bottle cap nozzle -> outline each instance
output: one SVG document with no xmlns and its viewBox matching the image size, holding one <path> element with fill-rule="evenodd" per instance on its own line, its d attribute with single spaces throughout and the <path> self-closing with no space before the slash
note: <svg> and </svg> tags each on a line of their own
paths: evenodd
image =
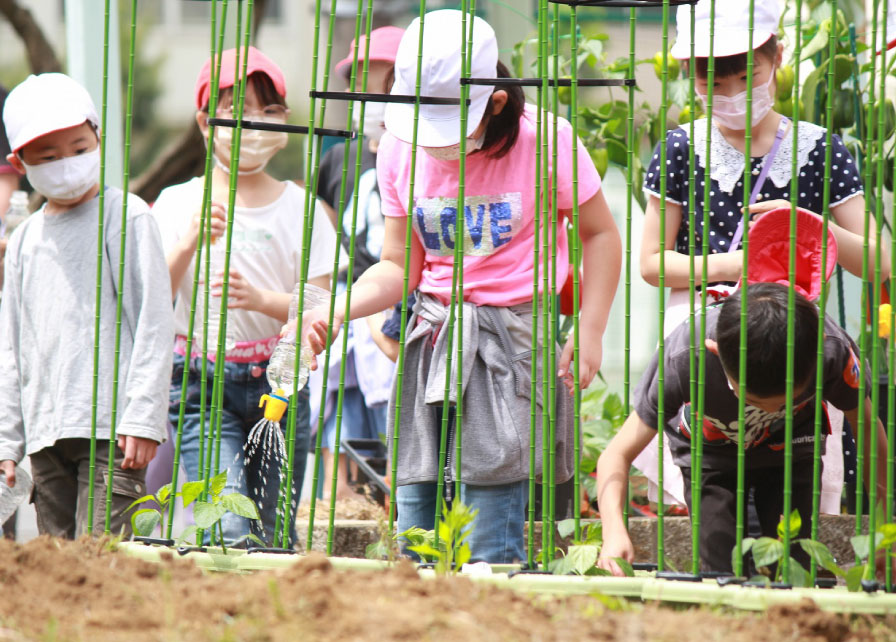
<svg viewBox="0 0 896 642">
<path fill-rule="evenodd" d="M 274 422 L 279 422 L 282 418 L 288 406 L 288 401 L 282 389 L 278 389 L 272 394 L 266 394 L 262 396 L 259 402 L 259 407 L 265 406 L 264 416 L 266 420 Z"/>
</svg>

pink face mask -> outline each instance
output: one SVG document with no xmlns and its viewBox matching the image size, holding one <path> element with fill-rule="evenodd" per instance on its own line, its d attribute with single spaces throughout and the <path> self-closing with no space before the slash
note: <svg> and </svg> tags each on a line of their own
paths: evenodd
<svg viewBox="0 0 896 642">
<path fill-rule="evenodd" d="M 747 92 L 743 91 L 733 96 L 713 95 L 713 104 L 712 117 L 719 124 L 727 128 L 740 131 L 746 129 L 746 116 Z M 775 77 L 775 68 L 773 68 L 766 83 L 753 87 L 752 96 L 752 109 L 751 118 L 752 126 L 756 126 L 771 110 L 773 103 L 773 98 L 770 92 L 771 83 Z M 697 92 L 705 106 L 707 99 L 707 95 Z"/>
</svg>

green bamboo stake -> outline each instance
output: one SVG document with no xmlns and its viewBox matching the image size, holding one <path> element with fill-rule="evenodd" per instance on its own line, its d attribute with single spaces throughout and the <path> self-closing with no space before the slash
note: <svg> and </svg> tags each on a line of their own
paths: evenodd
<svg viewBox="0 0 896 642">
<path fill-rule="evenodd" d="M 125 273 L 125 263 L 128 198 L 133 101 L 134 60 L 135 54 L 137 0 L 132 0 L 131 11 L 128 71 L 128 86 L 126 100 L 126 112 L 123 169 L 123 192 L 120 241 L 120 254 L 116 308 L 115 345 L 114 351 L 113 374 L 108 461 L 108 482 L 106 486 L 105 524 L 104 533 L 109 536 L 111 529 L 112 493 L 114 476 L 120 364 L 121 322 L 123 302 L 123 288 Z"/>
<path fill-rule="evenodd" d="M 96 453 L 97 412 L 98 398 L 102 289 L 103 258 L 105 243 L 105 218 L 104 214 L 105 198 L 105 177 L 108 71 L 110 20 L 110 0 L 106 0 L 104 14 L 103 79 L 100 134 L 100 162 L 97 247 L 97 263 L 95 297 L 95 314 L 91 422 L 91 431 L 89 461 L 88 499 L 87 518 L 87 532 L 92 534 L 94 522 L 94 504 Z"/>
<path fill-rule="evenodd" d="M 177 426 L 174 459 L 172 471 L 172 494 L 176 491 L 178 483 L 186 399 L 195 329 L 195 318 L 199 284 L 199 279 L 203 256 L 209 256 L 208 250 L 203 254 L 203 247 L 210 238 L 210 220 L 212 156 L 212 145 L 207 145 L 205 162 L 203 195 L 200 219 L 200 233 L 197 238 L 194 262 L 194 269 L 187 337 L 186 342 L 184 371 L 181 382 L 181 393 Z M 221 60 L 220 56 L 216 61 L 216 51 L 221 51 L 222 42 L 217 49 L 215 43 L 217 10 L 218 0 L 213 0 L 211 4 L 210 69 L 210 87 L 209 110 L 210 115 L 216 113 Z M 201 471 L 204 463 L 206 403 L 205 403 L 206 381 L 202 378 L 200 391 L 199 455 L 198 460 Z M 170 501 L 168 509 L 168 520 L 164 537 L 170 539 L 172 535 L 175 501 Z M 202 358 L 202 369 L 205 374 L 207 335 L 207 319 L 208 309 L 206 292 L 204 339 Z M 223 0 L 223 7 L 221 37 L 223 42 L 224 25 L 227 0 Z M 213 140 L 214 126 L 209 124 L 209 139 Z M 206 272 L 206 284 L 209 276 Z"/>
<path fill-rule="evenodd" d="M 795 330 L 795 286 L 796 272 L 797 202 L 799 195 L 799 161 L 797 151 L 799 142 L 800 100 L 799 65 L 796 64 L 793 92 L 793 108 L 792 141 L 793 149 L 791 169 L 791 187 L 790 196 L 791 206 L 788 259 L 788 278 L 789 282 L 786 338 L 787 352 L 785 379 L 786 386 L 783 515 L 785 524 L 789 524 L 789 518 L 792 508 L 793 441 L 794 378 L 795 357 L 794 352 Z M 790 582 L 790 567 L 791 535 L 789 526 L 783 529 L 784 554 L 780 563 L 782 579 L 786 583 Z M 801 22 L 802 0 L 796 0 L 796 33 L 801 34 Z M 798 61 L 802 58 L 802 38 L 796 38 L 794 58 Z"/>
<path fill-rule="evenodd" d="M 551 375 L 550 364 L 550 344 L 553 339 L 553 325 L 550 313 L 549 255 L 551 251 L 549 232 L 550 216 L 547 204 L 549 179 L 548 142 L 548 62 L 547 57 L 548 37 L 548 0 L 542 0 L 539 15 L 540 34 L 539 45 L 542 50 L 542 66 L 540 71 L 543 89 L 539 109 L 542 116 L 541 144 L 542 178 L 542 197 L 544 201 L 544 212 L 548 218 L 545 222 L 545 228 L 542 240 L 542 266 L 541 305 L 543 330 L 542 359 L 542 546 L 545 568 L 555 554 L 551 545 L 549 512 L 550 508 L 550 489 L 547 480 L 549 473 L 549 430 L 550 418 L 549 409 L 550 397 L 548 381 Z"/>
<path fill-rule="evenodd" d="M 633 186 L 634 151 L 636 144 L 634 122 L 635 100 L 635 85 L 630 85 L 627 90 L 628 103 L 626 143 L 627 147 L 626 187 L 625 255 L 624 267 L 625 273 L 624 328 L 623 400 L 625 417 L 631 413 L 631 320 L 632 250 Z M 637 11 L 634 7 L 629 9 L 629 57 L 628 78 L 635 79 L 636 55 L 635 44 Z M 628 528 L 630 489 L 627 484 L 623 513 L 624 525 Z"/>
<path fill-rule="evenodd" d="M 349 261 L 347 269 L 344 317 L 347 321 L 342 334 L 342 356 L 340 366 L 340 379 L 337 396 L 335 439 L 333 458 L 334 465 L 331 483 L 330 506 L 327 540 L 327 555 L 332 555 L 336 507 L 336 491 L 338 484 L 338 461 L 340 449 L 346 366 L 347 358 L 352 285 L 353 281 L 358 205 L 359 198 L 353 198 L 349 244 Z M 356 149 L 353 194 L 358 194 L 360 181 L 362 152 L 364 144 L 364 117 L 366 110 L 366 102 L 360 102 L 360 124 Z M 361 91 L 366 93 L 368 80 L 370 37 L 373 11 L 372 0 L 367 0 L 365 44 Z M 360 39 L 363 0 L 359 0 L 355 26 L 355 44 L 350 74 L 350 87 L 355 90 L 358 67 L 358 46 Z M 343 162 L 339 201 L 337 212 L 343 212 L 345 205 L 349 153 L 347 144 L 343 156 Z M 343 226 L 340 220 L 337 236 L 337 247 L 334 259 L 333 280 L 333 291 L 335 291 L 338 278 Z M 346 129 L 351 129 L 353 116 L 354 103 L 349 101 Z"/>
<path fill-rule="evenodd" d="M 830 31 L 826 77 L 826 107 L 825 124 L 826 130 L 825 153 L 825 174 L 823 186 L 823 199 L 822 216 L 823 220 L 821 265 L 822 283 L 818 304 L 820 312 L 819 314 L 814 407 L 815 419 L 813 453 L 813 497 L 810 538 L 817 541 L 818 537 L 821 485 L 821 436 L 824 396 L 824 332 L 828 291 L 828 287 L 823 280 L 827 272 L 828 231 L 830 216 L 830 169 L 832 162 L 833 120 L 834 65 L 836 50 L 836 27 Z M 814 587 L 817 576 L 817 565 L 813 558 L 810 562 L 810 576 Z M 831 0 L 832 16 L 837 16 L 837 0 Z"/>
<path fill-rule="evenodd" d="M 714 45 L 715 41 L 715 0 L 710 1 L 710 13 L 709 56 L 707 62 L 706 137 L 704 184 L 701 239 L 702 243 L 701 254 L 702 261 L 701 274 L 701 318 L 700 322 L 698 375 L 697 422 L 691 432 L 695 445 L 695 458 L 692 462 L 692 468 L 700 472 L 693 480 L 692 501 L 692 521 L 697 524 L 698 533 L 701 524 L 703 433 L 703 425 L 705 414 L 706 392 L 706 325 L 708 277 L 708 259 L 710 252 L 709 246 L 708 221 L 711 215 L 711 182 L 705 179 L 711 165 L 711 147 L 713 128 L 712 122 L 715 69 Z M 693 178 L 697 175 L 696 168 L 692 164 Z"/>
<path fill-rule="evenodd" d="M 665 269 L 666 199 L 668 172 L 666 168 L 667 162 L 667 146 L 664 137 L 660 145 L 660 169 L 661 173 L 660 190 L 662 196 L 660 200 L 659 259 L 658 306 L 658 390 L 663 391 L 665 376 L 664 368 L 665 340 L 664 332 L 665 314 Z M 665 406 L 664 396 L 661 392 L 658 396 L 657 443 L 658 485 L 657 512 L 657 562 L 659 571 L 663 571 L 665 567 L 664 540 L 664 452 Z M 664 0 L 662 10 L 662 57 L 660 118 L 662 125 L 661 130 L 665 133 L 667 129 L 668 109 L 668 60 L 669 0 Z"/>
<path fill-rule="evenodd" d="M 896 262 L 891 261 L 889 280 L 891 309 L 889 314 L 888 361 L 887 398 L 888 402 L 887 429 L 887 456 L 885 514 L 887 524 L 894 522 L 894 468 L 896 468 L 896 445 L 894 441 L 896 437 L 896 389 L 893 375 L 896 371 L 896 333 L 894 329 L 896 325 L 896 315 L 892 306 L 896 301 Z M 887 592 L 893 591 L 893 558 L 887 555 L 885 577 Z M 891 257 L 896 256 L 896 235 L 891 235 Z M 896 215 L 896 203 L 891 212 L 891 216 Z M 894 178 L 896 178 L 896 168 L 894 168 Z"/>
<path fill-rule="evenodd" d="M 571 73 L 571 90 L 570 94 L 572 138 L 572 227 L 570 243 L 573 260 L 573 287 L 574 385 L 574 438 L 573 511 L 576 541 L 581 539 L 581 492 L 579 476 L 581 453 L 581 411 L 582 393 L 580 381 L 580 305 L 579 301 L 580 293 L 579 270 L 581 262 L 581 253 L 579 231 L 578 148 L 578 104 L 577 100 L 578 80 L 577 62 L 578 58 L 578 39 L 576 5 L 570 6 Z"/>
<path fill-rule="evenodd" d="M 744 531 L 744 523 L 743 519 L 745 504 L 744 488 L 745 482 L 745 449 L 744 440 L 747 381 L 746 369 L 747 351 L 748 286 L 747 282 L 749 233 L 750 216 L 748 210 L 751 191 L 752 98 L 754 63 L 754 0 L 750 0 L 749 35 L 749 46 L 747 54 L 746 85 L 746 123 L 744 147 L 744 174 L 742 203 L 743 209 L 743 226 L 742 247 L 743 251 L 742 274 L 742 292 L 740 316 L 739 372 L 738 377 L 738 437 L 735 546 L 734 574 L 739 577 L 742 573 L 742 543 Z"/>
</svg>

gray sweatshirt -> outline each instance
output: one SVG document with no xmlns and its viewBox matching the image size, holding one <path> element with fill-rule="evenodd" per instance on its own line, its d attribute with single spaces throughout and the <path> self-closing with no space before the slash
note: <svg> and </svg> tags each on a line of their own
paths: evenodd
<svg viewBox="0 0 896 642">
<path fill-rule="evenodd" d="M 0 460 L 19 460 L 64 438 L 90 438 L 91 423 L 99 197 L 59 215 L 46 216 L 41 209 L 16 229 L 10 240 L 5 257 L 5 281 L 0 314 Z M 99 382 L 97 405 L 97 437 L 108 439 L 110 432 L 117 290 L 123 291 L 117 426 L 118 434 L 165 440 L 173 339 L 173 319 L 169 275 L 157 227 L 145 202 L 131 194 L 128 203 L 128 220 L 124 278 L 119 284 L 119 274 L 122 192 L 114 187 L 105 189 L 105 241 L 102 279 Z"/>
</svg>

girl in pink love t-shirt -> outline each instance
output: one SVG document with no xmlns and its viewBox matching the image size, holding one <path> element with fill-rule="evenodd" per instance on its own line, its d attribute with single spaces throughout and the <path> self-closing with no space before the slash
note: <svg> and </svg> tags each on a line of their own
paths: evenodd
<svg viewBox="0 0 896 642">
<path fill-rule="evenodd" d="M 448 412 L 446 495 L 460 474 L 462 502 L 478 511 L 470 542 L 473 560 L 507 564 L 524 558 L 523 531 L 529 469 L 532 315 L 535 239 L 550 231 L 550 209 L 545 209 L 536 230 L 536 110 L 526 104 L 521 88 L 471 85 L 466 137 L 464 208 L 458 208 L 461 118 L 459 105 L 420 105 L 414 193 L 410 195 L 414 105 L 389 103 L 385 115 L 386 130 L 378 151 L 377 171 L 386 223 L 382 258 L 357 281 L 352 292 L 350 318 L 359 318 L 386 309 L 402 299 L 407 218 L 410 210 L 414 232 L 411 238 L 409 288 L 419 290 L 406 340 L 401 412 L 396 452 L 399 532 L 415 526 L 431 530 L 437 512 L 436 491 L 449 333 L 441 331 L 448 318 L 458 215 L 463 217 L 463 406 L 460 471 L 454 461 L 456 385 L 451 385 Z M 620 273 L 621 241 L 600 187 L 600 178 L 583 146 L 578 147 L 578 201 L 584 276 L 581 301 L 579 386 L 586 387 L 601 366 L 603 334 Z M 409 26 L 398 50 L 392 94 L 415 94 L 418 41 L 423 28 L 421 95 L 460 98 L 461 12 L 452 9 L 429 13 Z M 561 218 L 573 207 L 572 127 L 558 118 L 557 162 L 548 170 Z M 472 78 L 508 77 L 507 69 L 499 62 L 493 29 L 480 18 L 473 18 Z M 556 480 L 565 482 L 573 473 L 571 395 L 556 394 Z M 325 348 L 327 334 L 326 312 L 314 309 L 306 317 L 304 340 L 317 354 Z M 566 277 L 570 251 L 564 224 L 557 230 L 558 291 Z M 559 355 L 558 375 L 571 391 L 575 374 L 569 372 L 573 349 L 572 338 Z M 337 301 L 333 333 L 344 323 L 344 301 Z M 396 382 L 388 422 L 394 425 Z M 541 475 L 540 447 L 534 464 Z M 396 428 L 390 424 L 389 444 Z M 545 114 L 553 132 L 552 116 Z"/>
</svg>

